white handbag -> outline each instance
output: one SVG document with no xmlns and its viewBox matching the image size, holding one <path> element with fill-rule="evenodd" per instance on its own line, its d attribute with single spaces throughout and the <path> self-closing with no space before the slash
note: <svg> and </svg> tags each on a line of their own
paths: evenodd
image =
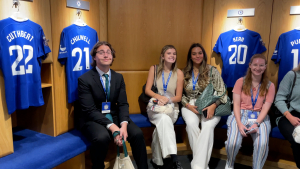
<svg viewBox="0 0 300 169">
<path fill-rule="evenodd" d="M 125 142 L 122 138 L 123 145 L 123 149 L 124 153 L 120 153 L 119 148 L 119 146 L 117 146 L 117 155 L 114 165 L 113 169 L 134 169 L 134 167 L 130 158 L 128 155 L 127 149 L 126 146 Z M 116 132 L 112 135 L 116 136 L 118 132 L 116 134 Z"/>
</svg>

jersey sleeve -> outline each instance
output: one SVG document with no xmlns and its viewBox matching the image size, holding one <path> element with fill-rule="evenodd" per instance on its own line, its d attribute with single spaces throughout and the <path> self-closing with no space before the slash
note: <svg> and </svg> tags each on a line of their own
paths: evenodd
<svg viewBox="0 0 300 169">
<path fill-rule="evenodd" d="M 96 43 L 99 41 L 97 31 L 96 33 Z"/>
<path fill-rule="evenodd" d="M 222 52 L 223 47 L 221 35 L 220 35 L 213 49 L 213 51 L 219 54 Z"/>
<path fill-rule="evenodd" d="M 51 51 L 48 44 L 48 40 L 47 40 L 43 30 L 40 26 L 39 35 L 38 51 L 38 58 L 46 59 L 48 53 L 52 52 Z"/>
<path fill-rule="evenodd" d="M 281 38 L 280 36 L 277 42 L 276 47 L 273 53 L 271 60 L 274 61 L 275 64 L 279 63 L 281 59 L 280 53 L 281 49 L 282 44 L 281 46 L 280 43 L 281 45 Z"/>
<path fill-rule="evenodd" d="M 263 41 L 260 35 L 258 33 L 258 35 L 255 41 L 255 47 L 253 52 L 253 56 L 255 54 L 260 54 L 266 51 L 267 50 Z"/>
<path fill-rule="evenodd" d="M 64 64 L 62 65 L 66 64 L 67 56 L 68 53 L 66 43 L 67 42 L 64 30 L 61 34 L 60 44 L 59 51 L 58 61 L 62 64 Z"/>
</svg>

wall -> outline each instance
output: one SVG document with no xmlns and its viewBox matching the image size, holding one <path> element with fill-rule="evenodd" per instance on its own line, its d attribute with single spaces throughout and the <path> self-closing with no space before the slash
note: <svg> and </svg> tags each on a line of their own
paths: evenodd
<svg viewBox="0 0 300 169">
<path fill-rule="evenodd" d="M 203 1 L 193 0 L 186 1 L 178 0 L 167 0 L 161 1 L 157 0 L 149 1 L 125 0 L 110 0 L 108 3 L 108 40 L 112 45 L 116 51 L 116 58 L 113 64 L 112 69 L 119 71 L 124 75 L 129 105 L 129 110 L 131 114 L 140 113 L 140 109 L 137 103 L 138 97 L 141 93 L 143 84 L 146 82 L 148 71 L 151 65 L 158 64 L 161 50 L 163 46 L 170 44 L 174 45 L 177 50 L 177 62 L 179 68 L 183 68 L 186 63 L 186 56 L 189 48 L 192 43 L 201 41 L 202 19 L 202 11 Z"/>
</svg>

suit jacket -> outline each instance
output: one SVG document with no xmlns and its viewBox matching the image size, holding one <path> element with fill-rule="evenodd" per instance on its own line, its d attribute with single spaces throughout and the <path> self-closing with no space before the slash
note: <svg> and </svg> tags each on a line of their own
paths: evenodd
<svg viewBox="0 0 300 169">
<path fill-rule="evenodd" d="M 84 122 L 93 121 L 100 124 L 105 126 L 108 124 L 113 123 L 109 119 L 105 117 L 105 114 L 102 114 L 102 102 L 106 101 L 105 93 L 102 85 L 100 81 L 100 77 L 95 67 L 78 78 L 78 84 L 79 100 L 82 112 L 81 116 L 84 120 Z M 111 102 L 111 113 L 113 117 L 118 119 L 119 122 L 125 121 L 129 121 L 129 105 L 127 101 L 127 97 L 126 93 L 125 84 L 122 74 L 117 73 L 110 69 L 111 71 L 110 97 L 108 101 Z"/>
</svg>

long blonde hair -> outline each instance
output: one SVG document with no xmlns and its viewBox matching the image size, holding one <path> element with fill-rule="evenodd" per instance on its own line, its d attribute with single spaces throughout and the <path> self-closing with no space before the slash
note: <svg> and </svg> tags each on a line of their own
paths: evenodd
<svg viewBox="0 0 300 169">
<path fill-rule="evenodd" d="M 175 49 L 176 53 L 177 52 L 175 47 L 172 45 L 167 45 L 163 47 L 161 51 L 160 57 L 160 61 L 158 66 L 157 69 L 157 77 L 160 77 L 162 73 L 164 66 L 164 59 L 163 59 L 165 52 L 169 49 Z M 171 70 L 173 73 L 177 71 L 177 53 L 176 55 L 176 59 L 174 63 L 172 65 Z"/>
<path fill-rule="evenodd" d="M 248 69 L 245 77 L 245 81 L 242 89 L 245 94 L 250 96 L 251 95 L 250 92 L 252 84 L 252 73 L 250 67 L 248 67 Z M 268 86 L 269 80 L 267 74 L 267 69 L 265 69 L 264 73 L 262 75 L 261 84 L 259 94 L 259 96 L 264 96 L 264 94 L 267 94 L 268 90 Z M 257 58 L 260 58 L 265 60 L 265 64 L 267 64 L 267 61 L 264 55 L 260 54 L 257 54 L 253 55 L 250 61 L 249 66 L 252 64 L 253 60 Z"/>
<path fill-rule="evenodd" d="M 203 87 L 204 88 L 206 87 L 208 83 L 208 79 L 209 75 L 208 76 L 209 70 L 207 62 L 207 55 L 202 45 L 198 43 L 195 43 L 191 45 L 188 52 L 186 66 L 183 70 L 185 81 L 184 88 L 187 85 L 189 80 L 192 76 L 193 66 L 193 62 L 191 57 L 192 51 L 192 49 L 196 47 L 200 47 L 203 53 L 203 60 L 200 65 L 199 70 L 199 78 L 198 83 L 199 87 Z"/>
</svg>

